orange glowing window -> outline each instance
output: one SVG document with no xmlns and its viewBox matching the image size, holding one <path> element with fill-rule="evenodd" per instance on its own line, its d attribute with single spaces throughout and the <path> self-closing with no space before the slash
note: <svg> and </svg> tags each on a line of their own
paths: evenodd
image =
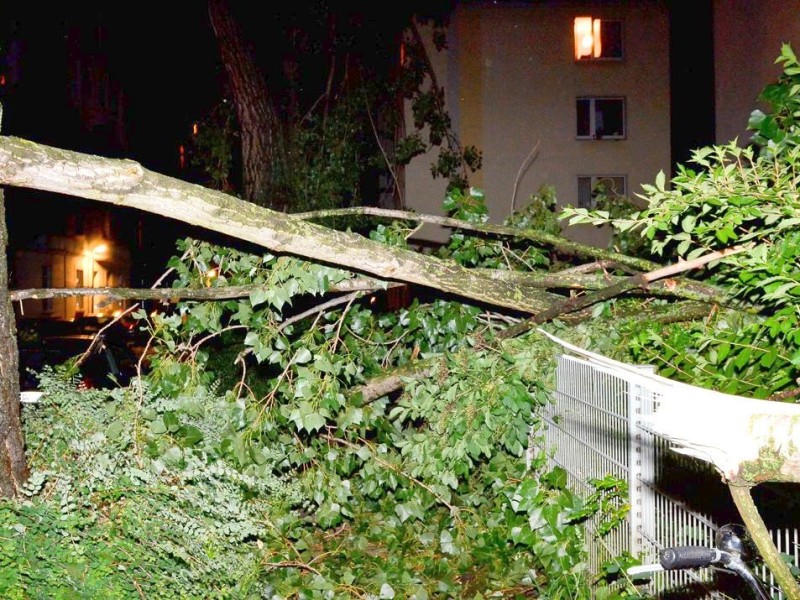
<svg viewBox="0 0 800 600">
<path fill-rule="evenodd" d="M 576 60 L 623 59 L 622 33 L 622 20 L 599 19 L 588 16 L 582 16 L 574 18 L 574 54 Z"/>
<path fill-rule="evenodd" d="M 0 86 L 2 86 L 6 85 L 6 78 L 5 74 L 0 74 Z"/>
<path fill-rule="evenodd" d="M 197 122 L 194 122 L 192 126 L 192 134 L 193 136 L 197 136 L 198 135 L 199 127 Z"/>
<path fill-rule="evenodd" d="M 186 164 L 185 153 L 185 148 L 182 144 L 179 147 L 179 165 L 181 169 L 184 169 Z"/>
</svg>

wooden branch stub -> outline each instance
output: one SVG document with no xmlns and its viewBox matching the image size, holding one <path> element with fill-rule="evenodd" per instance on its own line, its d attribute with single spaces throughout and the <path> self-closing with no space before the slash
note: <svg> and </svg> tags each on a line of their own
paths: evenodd
<svg viewBox="0 0 800 600">
<path fill-rule="evenodd" d="M 754 485 L 768 481 L 800 483 L 800 405 L 746 398 L 688 386 L 681 386 L 669 395 L 654 415 L 651 424 L 652 429 L 678 446 L 675 450 L 711 463 L 727 481 L 741 485 Z"/>
</svg>

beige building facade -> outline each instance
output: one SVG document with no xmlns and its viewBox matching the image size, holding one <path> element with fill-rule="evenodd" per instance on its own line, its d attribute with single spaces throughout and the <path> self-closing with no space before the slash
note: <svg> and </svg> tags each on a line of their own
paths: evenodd
<svg viewBox="0 0 800 600">
<path fill-rule="evenodd" d="M 652 183 L 660 171 L 671 174 L 670 10 L 664 0 L 641 0 L 625 2 L 598 2 L 462 3 L 453 10 L 448 31 L 448 48 L 440 52 L 428 47 L 457 134 L 464 145 L 475 145 L 483 154 L 483 168 L 471 177 L 471 184 L 484 191 L 492 222 L 500 222 L 545 185 L 554 186 L 559 205 L 591 206 L 593 185 L 602 180 L 636 202 L 642 184 Z M 729 0 L 713 0 L 714 104 L 717 143 L 739 136 L 742 143 L 747 143 L 746 124 L 761 89 L 781 72 L 774 62 L 782 42 L 800 41 L 800 2 Z M 440 214 L 446 182 L 430 178 L 430 154 L 415 158 L 405 171 L 405 206 L 418 212 Z M 599 55 L 578 57 L 581 34 L 576 20 L 589 17 L 589 33 L 604 43 Z M 567 236 L 590 244 L 605 245 L 608 233 L 591 226 L 568 229 Z M 431 227 L 420 230 L 419 239 L 433 241 L 445 240 L 445 231 Z"/>
</svg>

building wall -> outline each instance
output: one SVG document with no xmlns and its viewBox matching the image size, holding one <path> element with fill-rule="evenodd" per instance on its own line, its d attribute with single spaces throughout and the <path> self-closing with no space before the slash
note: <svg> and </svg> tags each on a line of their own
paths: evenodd
<svg viewBox="0 0 800 600">
<path fill-rule="evenodd" d="M 42 236 L 34 246 L 15 251 L 13 259 L 13 278 L 16 289 L 95 287 L 126 287 L 129 283 L 131 257 L 128 249 L 107 239 L 101 238 L 88 238 L 83 235 L 57 236 Z M 79 315 L 94 316 L 110 315 L 128 304 L 122 301 L 103 302 L 109 299 L 103 296 L 85 296 L 43 300 L 31 299 L 24 300 L 16 307 L 21 316 L 36 318 L 44 317 L 62 319 L 72 319 Z M 104 247 L 102 254 L 92 253 L 93 248 Z M 49 286 L 45 279 L 45 269 L 49 269 Z M 80 271 L 84 280 L 78 279 Z"/>
<path fill-rule="evenodd" d="M 717 143 L 725 143 L 736 138 L 742 146 L 749 142 L 752 132 L 747 131 L 747 125 L 750 114 L 756 107 L 765 111 L 768 107 L 756 99 L 766 85 L 775 81 L 782 72 L 782 67 L 774 62 L 779 55 L 782 43 L 790 43 L 795 53 L 800 53 L 800 1 L 793 0 L 714 0 L 714 42 L 716 137 Z"/>
<path fill-rule="evenodd" d="M 457 132 L 464 145 L 475 144 L 483 153 L 483 168 L 470 182 L 484 190 L 492 222 L 500 222 L 510 214 L 513 195 L 515 208 L 520 208 L 544 185 L 554 185 L 560 205 L 577 203 L 578 177 L 585 175 L 626 175 L 629 196 L 639 191 L 642 183 L 651 183 L 660 170 L 670 171 L 670 146 L 668 13 L 663 3 L 655 0 L 636 3 L 547 2 L 524 5 L 501 5 L 474 3 L 458 7 L 451 16 L 448 51 L 430 53 Z M 577 15 L 624 20 L 625 58 L 620 61 L 576 63 L 573 53 L 573 20 Z M 576 96 L 625 96 L 627 117 L 627 140 L 576 140 Z M 406 171 L 407 205 L 417 211 L 439 214 L 446 182 L 431 182 L 429 155 L 416 158 Z M 567 235 L 591 243 L 604 244 L 605 233 L 594 228 L 574 229 Z M 519 174 L 525 159 L 538 143 L 538 152 L 530 165 Z"/>
</svg>

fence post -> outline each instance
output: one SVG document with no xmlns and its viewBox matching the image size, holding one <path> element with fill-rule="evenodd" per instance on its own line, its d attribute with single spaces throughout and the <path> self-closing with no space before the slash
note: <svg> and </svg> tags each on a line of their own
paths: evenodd
<svg viewBox="0 0 800 600">
<path fill-rule="evenodd" d="M 652 464 L 642 465 L 652 459 L 649 454 L 645 455 L 640 427 L 641 423 L 643 391 L 641 383 L 628 382 L 628 408 L 627 412 L 628 420 L 628 463 L 629 503 L 630 507 L 629 516 L 630 538 L 629 551 L 633 556 L 637 556 L 644 550 L 643 529 L 643 522 L 647 521 L 645 514 L 651 514 L 654 507 L 644 505 L 645 494 L 643 494 L 642 481 L 643 466 L 648 471 L 652 468 Z M 655 373 L 655 367 L 650 365 L 640 365 L 636 367 L 645 373 Z"/>
</svg>

